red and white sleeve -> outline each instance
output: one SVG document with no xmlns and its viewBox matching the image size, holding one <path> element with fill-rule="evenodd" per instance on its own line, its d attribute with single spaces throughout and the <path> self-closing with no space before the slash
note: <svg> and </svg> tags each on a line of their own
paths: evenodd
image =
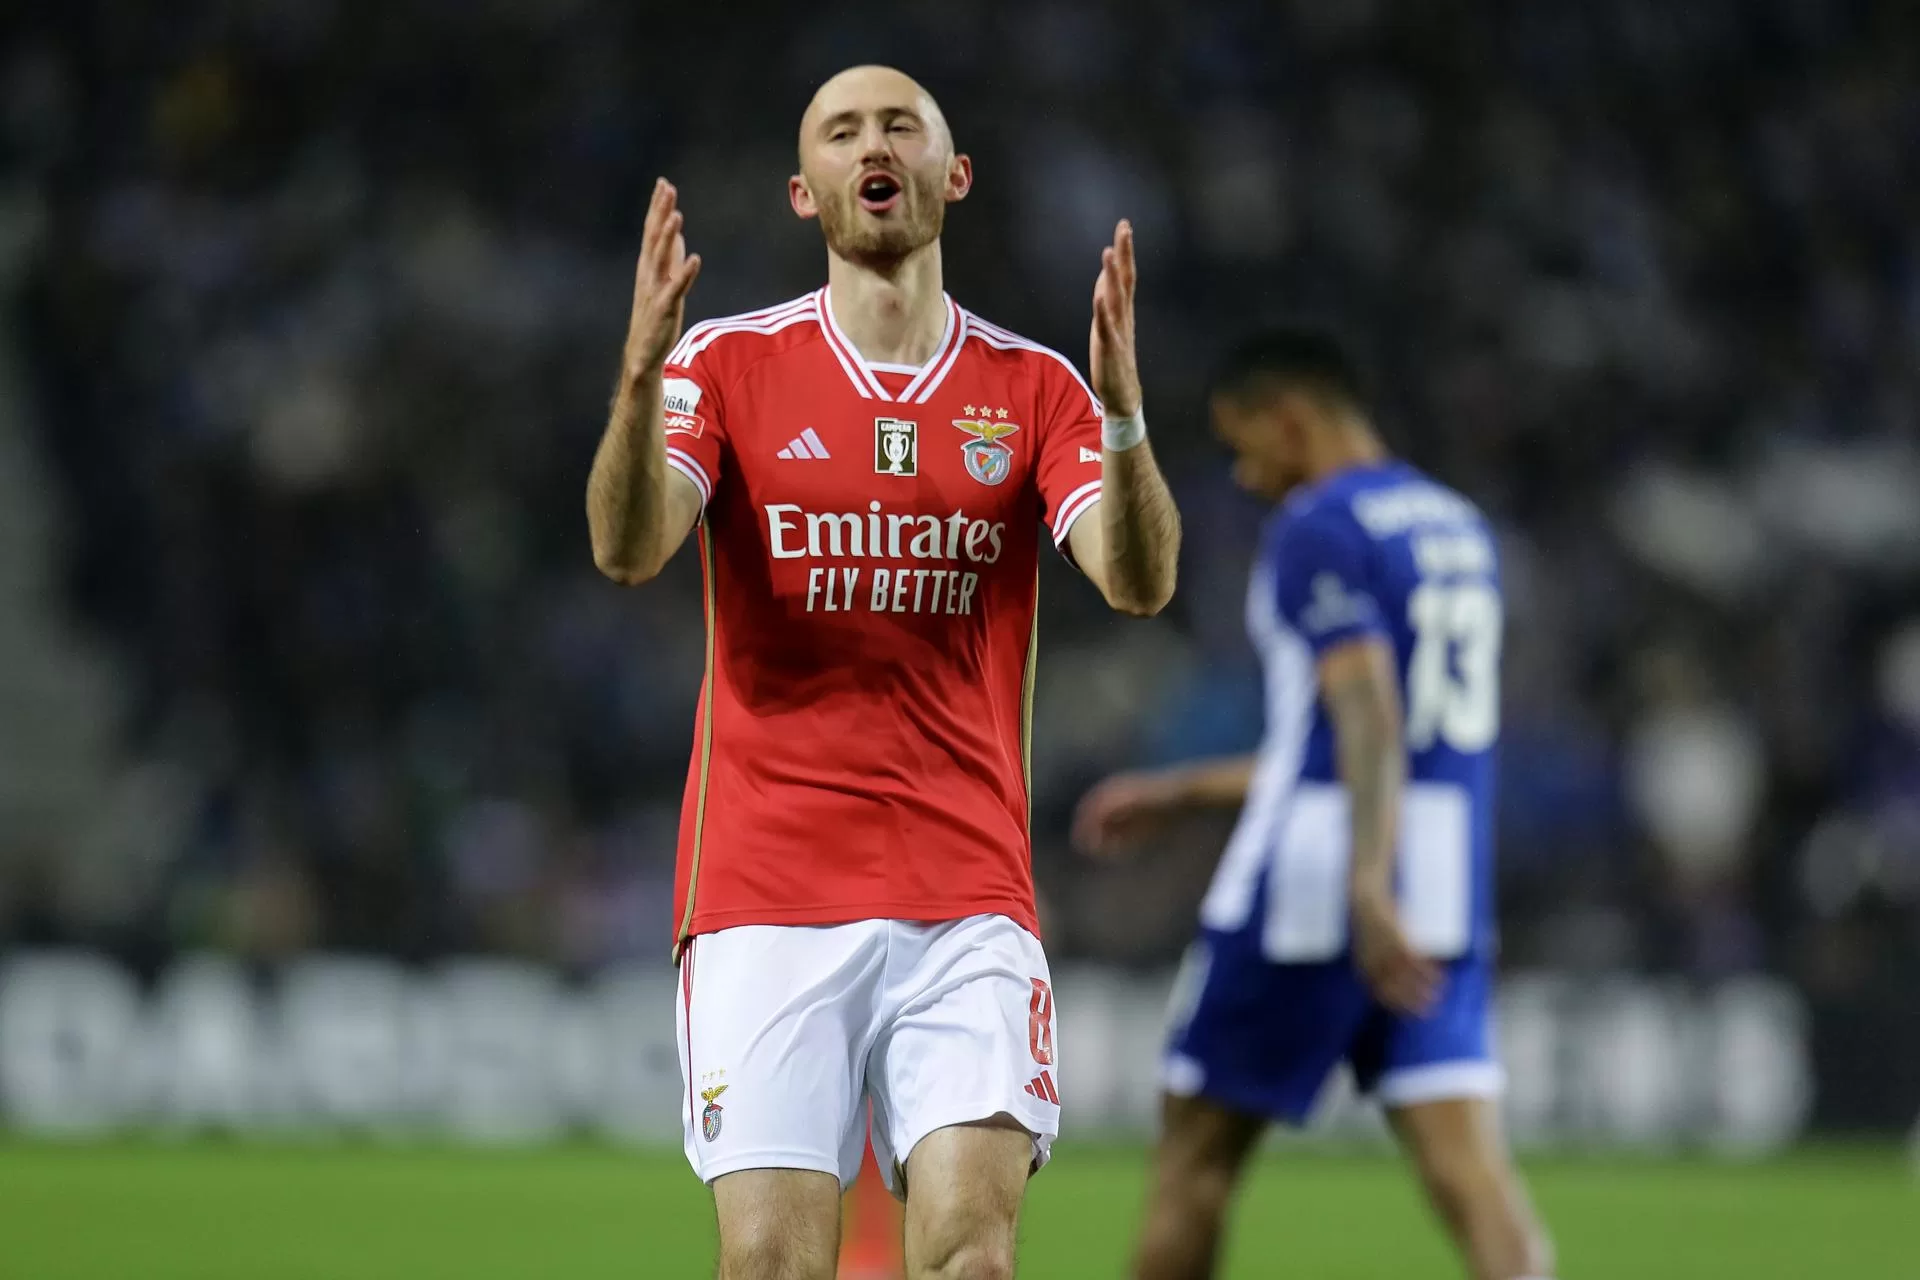
<svg viewBox="0 0 1920 1280">
<path fill-rule="evenodd" d="M 700 368 L 697 360 L 685 365 L 668 364 L 664 372 L 663 423 L 668 465 L 688 478 L 699 491 L 703 510 L 711 500 L 722 473 L 721 468 L 725 440 L 723 416 L 718 389 L 713 385 L 712 368 Z"/>
<path fill-rule="evenodd" d="M 1093 393 L 1076 369 L 1064 358 L 1049 353 L 1042 361 L 1040 385 L 1043 410 L 1037 477 L 1043 519 L 1048 525 L 1056 547 L 1066 553 L 1068 536 L 1075 522 L 1100 499 L 1102 474 L 1101 409 Z"/>
</svg>

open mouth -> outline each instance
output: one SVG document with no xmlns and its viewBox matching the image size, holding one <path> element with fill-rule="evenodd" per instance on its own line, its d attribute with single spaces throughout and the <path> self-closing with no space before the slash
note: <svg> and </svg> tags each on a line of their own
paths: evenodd
<svg viewBox="0 0 1920 1280">
<path fill-rule="evenodd" d="M 889 211 L 899 203 L 903 192 L 900 182 L 889 174 L 875 172 L 865 175 L 858 184 L 857 195 L 860 205 L 871 213 L 879 214 Z"/>
</svg>

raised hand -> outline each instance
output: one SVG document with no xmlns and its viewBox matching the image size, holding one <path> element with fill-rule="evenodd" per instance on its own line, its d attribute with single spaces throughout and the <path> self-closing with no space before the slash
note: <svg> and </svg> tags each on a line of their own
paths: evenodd
<svg viewBox="0 0 1920 1280">
<path fill-rule="evenodd" d="M 658 374 L 680 336 L 683 324 L 685 299 L 701 268 L 700 256 L 686 254 L 683 214 L 677 209 L 677 190 L 662 178 L 656 182 L 645 221 L 642 246 L 638 260 L 624 362 L 630 379 Z"/>
<path fill-rule="evenodd" d="M 1136 276 L 1133 231 L 1128 220 L 1118 222 L 1113 244 L 1103 250 L 1101 271 L 1094 287 L 1089 366 L 1093 387 L 1107 415 L 1113 418 L 1131 417 L 1141 406 L 1141 393 L 1135 348 L 1134 303 Z"/>
</svg>

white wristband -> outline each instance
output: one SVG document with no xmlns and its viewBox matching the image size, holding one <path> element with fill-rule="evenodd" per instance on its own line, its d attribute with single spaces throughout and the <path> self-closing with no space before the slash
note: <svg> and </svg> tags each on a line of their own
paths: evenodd
<svg viewBox="0 0 1920 1280">
<path fill-rule="evenodd" d="M 1143 408 L 1138 408 L 1128 417 L 1117 417 L 1108 416 L 1103 419 L 1101 434 L 1104 448 L 1116 452 L 1121 452 L 1132 449 L 1145 441 L 1146 432 Z"/>
</svg>

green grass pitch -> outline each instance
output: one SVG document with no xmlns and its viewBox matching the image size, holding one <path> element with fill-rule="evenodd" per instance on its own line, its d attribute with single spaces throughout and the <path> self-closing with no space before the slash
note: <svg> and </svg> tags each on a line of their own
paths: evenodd
<svg viewBox="0 0 1920 1280">
<path fill-rule="evenodd" d="M 510 1154 L 363 1146 L 280 1146 L 146 1143 L 64 1147 L 0 1141 L 0 1277 L 11 1280 L 605 1280 L 712 1275 L 710 1200 L 675 1152 L 573 1147 Z M 1920 1183 L 1894 1151 L 1830 1151 L 1756 1165 L 1576 1159 L 1529 1161 L 1528 1174 L 1559 1242 L 1563 1280 L 1920 1280 Z M 1400 1168 L 1387 1156 L 1283 1152 L 1264 1157 L 1238 1208 L 1226 1276 L 1337 1280 L 1459 1274 Z M 1051 1280 L 1122 1276 L 1143 1188 L 1144 1156 L 1138 1149 L 1079 1145 L 1065 1150 L 1035 1182 L 1022 1228 L 1021 1274 Z"/>
</svg>

